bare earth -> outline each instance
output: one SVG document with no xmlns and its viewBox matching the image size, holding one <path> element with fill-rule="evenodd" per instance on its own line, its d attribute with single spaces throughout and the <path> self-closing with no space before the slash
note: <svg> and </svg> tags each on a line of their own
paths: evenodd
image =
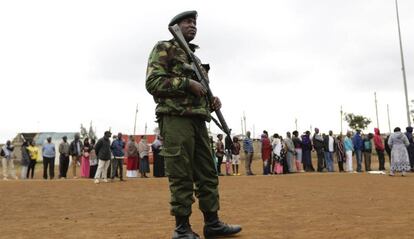
<svg viewBox="0 0 414 239">
<path fill-rule="evenodd" d="M 412 208 L 414 204 L 414 175 L 390 177 L 386 175 L 350 174 L 345 173 L 303 173 L 299 174 L 272 176 L 242 176 L 220 177 L 221 208 L 220 214 L 223 221 L 243 225 L 243 230 L 237 238 L 399 238 L 414 238 L 414 212 Z M 174 225 L 173 217 L 169 215 L 169 196 L 167 178 L 150 178 L 148 179 L 131 179 L 125 182 L 102 183 L 96 186 L 91 180 L 77 179 L 45 181 L 40 179 L 36 180 L 0 181 L 0 238 L 171 238 Z M 194 203 L 192 221 L 194 231 L 202 233 L 202 216 Z M 254 168 L 256 173 L 261 174 L 261 162 L 255 159 Z M 39 170 L 36 178 L 41 178 Z"/>
</svg>

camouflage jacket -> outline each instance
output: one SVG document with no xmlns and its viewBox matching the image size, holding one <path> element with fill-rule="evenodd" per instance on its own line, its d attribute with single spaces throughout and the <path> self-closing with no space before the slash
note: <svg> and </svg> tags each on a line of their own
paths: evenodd
<svg viewBox="0 0 414 239">
<path fill-rule="evenodd" d="M 161 41 L 156 44 L 150 55 L 148 63 L 146 79 L 146 89 L 154 98 L 155 103 L 157 104 L 156 111 L 157 116 L 165 114 L 171 115 L 192 116 L 199 116 L 208 121 L 211 119 L 210 108 L 206 97 L 198 97 L 189 91 L 189 79 L 196 79 L 196 76 L 192 69 L 187 56 L 174 39 L 167 41 Z M 193 44 L 189 44 L 191 49 L 194 50 L 198 47 Z"/>
</svg>

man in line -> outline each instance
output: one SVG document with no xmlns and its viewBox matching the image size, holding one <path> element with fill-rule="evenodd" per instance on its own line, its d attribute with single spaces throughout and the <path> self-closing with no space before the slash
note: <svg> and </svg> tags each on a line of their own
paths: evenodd
<svg viewBox="0 0 414 239">
<path fill-rule="evenodd" d="M 357 129 L 356 132 L 356 133 L 352 139 L 352 141 L 354 148 L 356 157 L 357 167 L 357 172 L 362 172 L 362 152 L 364 148 L 364 145 L 363 140 L 361 136 L 361 130 Z"/>
<path fill-rule="evenodd" d="M 313 130 L 315 131 L 314 135 L 312 139 L 313 146 L 317 154 L 317 170 L 318 172 L 322 172 L 324 168 L 324 144 L 322 136 L 319 134 L 319 130 L 320 129 L 316 128 Z"/>
<path fill-rule="evenodd" d="M 67 136 L 63 136 L 62 139 L 62 141 L 59 146 L 59 154 L 60 152 L 59 161 L 59 178 L 67 179 L 67 174 L 70 158 L 69 160 L 70 150 L 70 146 L 68 142 L 67 141 Z"/>
<path fill-rule="evenodd" d="M 406 135 L 408 139 L 410 144 L 409 145 L 407 148 L 408 152 L 411 169 L 412 172 L 414 172 L 414 146 L 413 131 L 413 127 L 409 126 L 410 127 L 406 127 L 406 131 L 405 135 Z"/>
<path fill-rule="evenodd" d="M 111 133 L 110 131 L 105 131 L 104 135 L 105 136 L 97 141 L 95 148 L 96 154 L 99 161 L 97 171 L 95 175 L 95 183 L 98 184 L 100 183 L 99 179 L 103 177 L 103 181 L 107 183 L 108 182 L 107 177 L 107 171 L 110 163 L 111 157 L 111 145 L 110 141 Z"/>
<path fill-rule="evenodd" d="M 383 142 L 380 132 L 381 131 L 377 128 L 374 128 L 374 145 L 378 156 L 379 166 L 379 171 L 384 171 L 385 169 L 385 159 L 384 152 L 385 148 Z"/>
<path fill-rule="evenodd" d="M 51 180 L 54 179 L 55 158 L 56 156 L 55 145 L 51 142 L 52 138 L 48 136 L 47 141 L 43 146 L 42 148 L 43 164 L 43 177 L 46 181 L 48 178 L 48 174 L 47 172 L 49 168 L 49 177 Z"/>
<path fill-rule="evenodd" d="M 79 162 L 80 164 L 80 157 L 81 159 L 83 145 L 80 139 L 80 134 L 78 133 L 76 133 L 74 137 L 74 140 L 71 142 L 69 152 L 70 150 L 70 154 L 72 157 L 72 163 L 71 161 L 72 166 L 73 178 L 77 179 L 76 172 L 76 167 Z"/>
<path fill-rule="evenodd" d="M 329 173 L 330 172 L 334 172 L 334 168 L 333 157 L 335 150 L 335 139 L 334 139 L 332 130 L 330 130 L 328 135 L 325 136 L 324 141 L 324 152 L 326 164 Z"/>
<path fill-rule="evenodd" d="M 247 131 L 246 133 L 246 137 L 243 141 L 243 148 L 245 155 L 245 165 L 246 175 L 249 176 L 254 175 L 251 169 L 251 165 L 252 163 L 254 150 L 253 147 L 253 142 L 251 138 L 250 137 L 251 134 L 250 131 Z"/>
<path fill-rule="evenodd" d="M 14 149 L 14 148 L 12 145 L 10 140 L 8 140 L 4 146 L 0 149 L 1 153 L 2 160 L 3 174 L 3 180 L 7 180 L 6 181 L 8 180 L 9 173 L 12 178 L 17 180 L 18 178 L 15 173 L 14 164 L 14 162 L 12 158 L 12 153 Z"/>
<path fill-rule="evenodd" d="M 161 135 L 164 140 L 164 147 L 161 153 L 165 158 L 166 170 L 169 180 L 171 195 L 171 214 L 175 216 L 176 226 L 172 239 L 180 238 L 195 239 L 201 238 L 191 229 L 189 218 L 192 212 L 190 207 L 194 201 L 194 191 L 199 200 L 199 207 L 204 216 L 204 236 L 208 238 L 235 234 L 241 231 L 241 227 L 228 225 L 220 221 L 218 217 L 219 204 L 218 181 L 215 164 L 212 157 L 207 129 L 205 121 L 210 121 L 211 117 L 210 112 L 221 108 L 220 100 L 216 97 L 212 97 L 211 101 L 207 100 L 206 91 L 202 84 L 196 81 L 196 77 L 193 71 L 188 69 L 189 59 L 176 40 L 172 39 L 168 41 L 161 41 L 157 43 L 150 55 L 147 69 L 146 86 L 147 91 L 152 95 L 157 104 L 156 113 Z M 190 43 L 195 37 L 197 30 L 196 25 L 197 11 L 188 11 L 178 15 L 171 20 L 169 27 L 177 24 L 192 51 L 196 50 L 196 45 Z M 209 67 L 199 64 L 206 75 Z"/>
<path fill-rule="evenodd" d="M 223 176 L 223 174 L 221 172 L 221 167 L 224 155 L 224 145 L 222 141 L 223 137 L 223 135 L 222 134 L 218 134 L 217 137 L 216 148 L 217 166 L 217 173 L 219 176 Z"/>
<path fill-rule="evenodd" d="M 118 133 L 117 139 L 112 142 L 111 148 L 114 158 L 112 166 L 112 172 L 111 179 L 114 180 L 115 176 L 119 169 L 118 178 L 119 176 L 120 181 L 124 181 L 123 176 L 123 169 L 124 153 L 125 143 L 122 139 L 122 133 Z"/>
</svg>

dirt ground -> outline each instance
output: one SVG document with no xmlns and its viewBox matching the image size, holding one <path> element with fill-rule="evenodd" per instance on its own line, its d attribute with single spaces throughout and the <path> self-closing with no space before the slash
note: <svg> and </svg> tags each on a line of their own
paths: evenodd
<svg viewBox="0 0 414 239">
<path fill-rule="evenodd" d="M 223 221 L 243 225 L 243 230 L 237 238 L 383 238 L 414 238 L 414 212 L 412 208 L 414 204 L 414 173 L 404 177 L 398 176 L 338 173 L 300 173 L 296 174 L 271 176 L 238 176 L 220 177 L 221 217 Z M 122 182 L 102 183 L 96 186 L 91 180 L 75 179 L 46 181 L 41 179 L 40 166 L 38 163 L 37 180 L 0 181 L 0 238 L 141 238 L 145 239 L 170 238 L 174 227 L 173 217 L 169 215 L 169 197 L 167 178 L 132 179 Z M 202 218 L 196 202 L 193 207 L 194 212 L 191 220 L 194 231 L 202 233 Z M 261 161 L 255 160 L 253 168 L 258 175 L 261 171 Z"/>
</svg>

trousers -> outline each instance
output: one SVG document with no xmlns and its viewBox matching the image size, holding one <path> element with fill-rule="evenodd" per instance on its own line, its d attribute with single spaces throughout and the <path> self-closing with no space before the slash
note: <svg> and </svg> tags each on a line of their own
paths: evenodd
<svg viewBox="0 0 414 239">
<path fill-rule="evenodd" d="M 164 138 L 164 146 L 160 153 L 165 159 L 166 174 L 169 180 L 171 215 L 178 216 L 187 216 L 192 213 L 191 207 L 194 202 L 194 195 L 198 198 L 200 210 L 204 212 L 215 212 L 219 210 L 218 177 L 216 171 L 216 167 L 210 147 L 209 137 L 204 119 L 196 117 L 162 115 L 159 119 L 159 127 L 161 136 Z"/>
</svg>

